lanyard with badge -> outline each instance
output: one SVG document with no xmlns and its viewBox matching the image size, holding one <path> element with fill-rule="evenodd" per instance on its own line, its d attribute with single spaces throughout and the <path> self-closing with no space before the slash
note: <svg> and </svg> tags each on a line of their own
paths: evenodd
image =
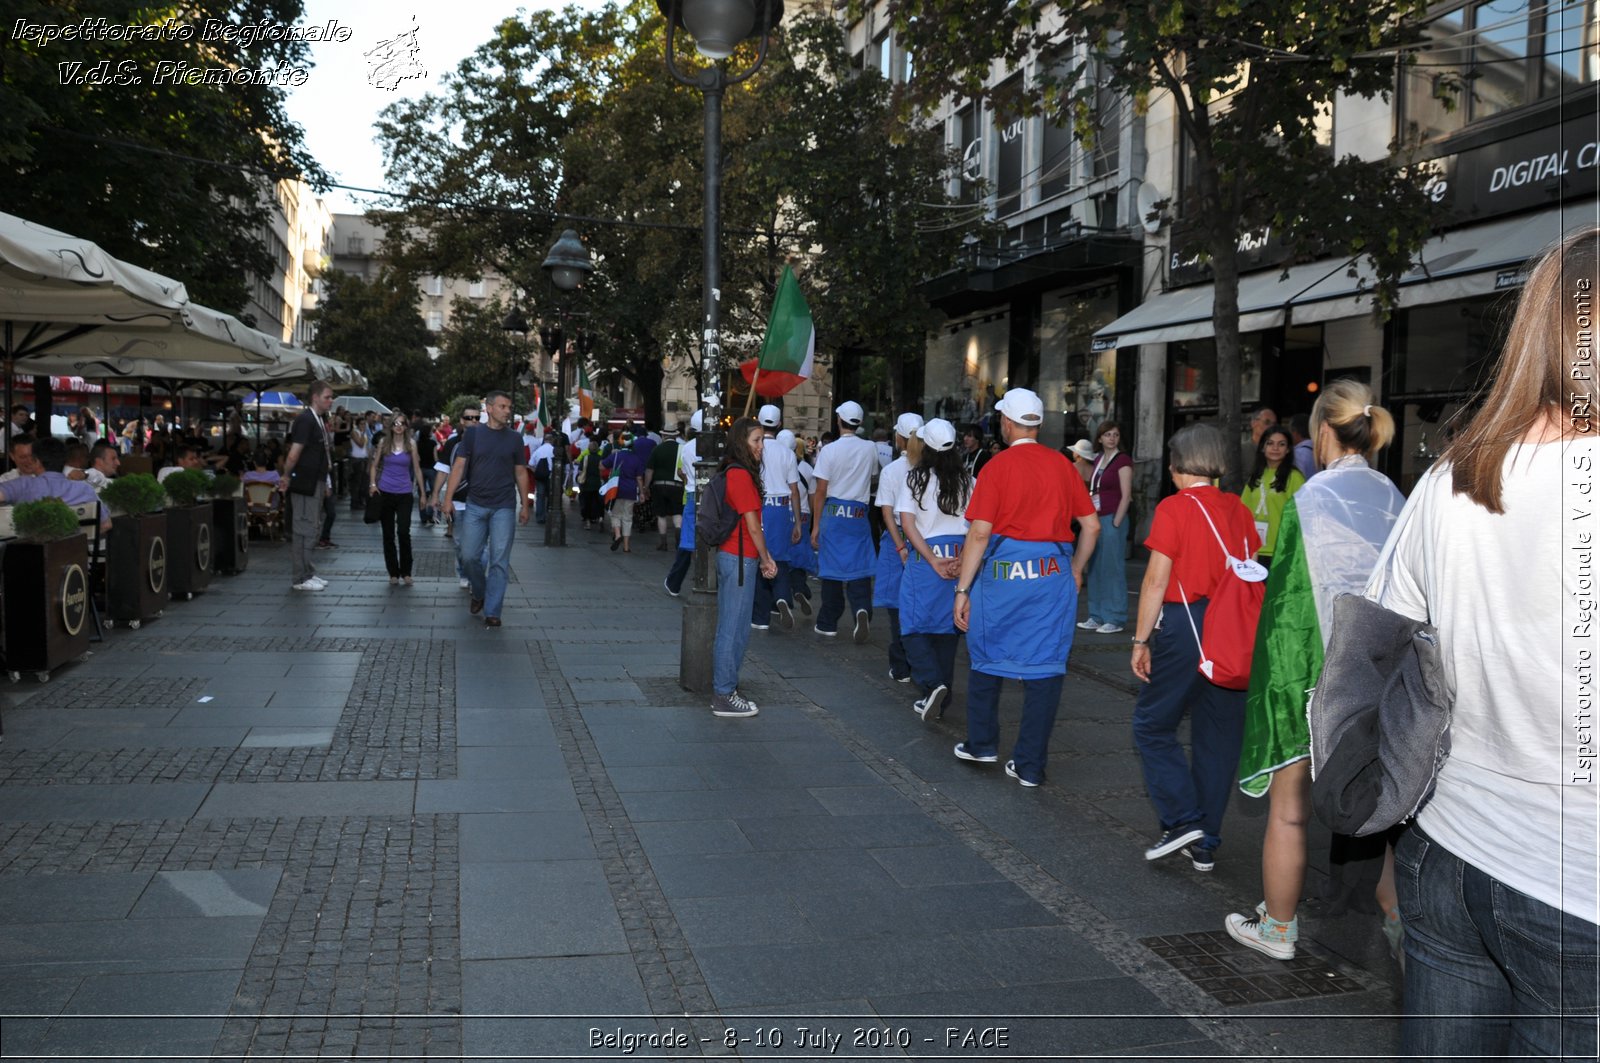
<svg viewBox="0 0 1600 1063">
<path fill-rule="evenodd" d="M 1092 473 L 1090 488 L 1092 506 L 1097 514 L 1101 513 L 1101 496 L 1099 486 L 1105 470 L 1115 456 L 1115 451 L 1103 452 Z"/>
<path fill-rule="evenodd" d="M 1268 532 L 1270 524 L 1270 518 L 1267 507 L 1267 494 L 1268 488 L 1267 475 L 1263 474 L 1259 487 L 1257 504 L 1255 510 L 1255 524 L 1260 542 L 1265 545 L 1268 541 Z"/>
</svg>

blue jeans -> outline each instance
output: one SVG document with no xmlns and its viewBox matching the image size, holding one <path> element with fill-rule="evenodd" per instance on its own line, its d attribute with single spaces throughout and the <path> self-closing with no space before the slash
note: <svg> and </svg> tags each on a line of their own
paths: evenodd
<svg viewBox="0 0 1600 1063">
<path fill-rule="evenodd" d="M 1455 856 L 1414 825 L 1401 838 L 1394 853 L 1395 882 L 1405 933 L 1406 958 L 1401 1053 L 1431 1058 L 1529 1056 L 1593 1059 L 1596 1053 L 1597 961 L 1600 927 L 1518 892 Z"/>
<path fill-rule="evenodd" d="M 1231 794 L 1236 784 L 1244 723 L 1246 692 L 1229 690 L 1214 685 L 1198 672 L 1199 650 L 1181 602 L 1163 604 L 1160 624 L 1151 641 L 1151 677 L 1138 694 L 1133 713 L 1133 736 L 1141 758 L 1145 784 L 1163 830 L 1196 824 L 1205 831 L 1204 846 L 1215 849 L 1220 843 L 1220 826 Z M 1192 764 L 1175 734 L 1185 713 L 1190 715 Z M 1203 635 L 1206 600 L 1191 602 L 1195 625 Z"/>
<path fill-rule="evenodd" d="M 901 636 L 912 679 L 926 695 L 937 685 L 952 686 L 959 634 L 908 633 Z"/>
<path fill-rule="evenodd" d="M 469 583 L 471 598 L 484 601 L 484 616 L 496 618 L 500 616 L 509 578 L 509 561 L 516 525 L 516 507 L 488 508 L 468 503 L 457 531 L 462 566 Z"/>
<path fill-rule="evenodd" d="M 1034 783 L 1043 781 L 1050 735 L 1056 718 L 1065 676 L 1058 675 L 1042 678 L 1021 680 L 1024 690 L 1024 701 L 1019 731 L 1011 758 L 1020 777 Z M 972 669 L 969 673 L 967 696 L 967 749 L 976 753 L 997 753 L 999 740 L 998 704 L 1003 678 Z"/>
<path fill-rule="evenodd" d="M 740 667 L 751 635 L 750 618 L 759 574 L 757 558 L 742 558 L 718 549 L 716 561 L 718 579 L 717 598 L 717 623 L 713 653 L 714 692 L 719 695 L 731 694 L 737 689 Z M 740 586 L 741 561 L 743 570 L 743 580 Z"/>
<path fill-rule="evenodd" d="M 872 577 L 862 577 L 847 581 L 820 579 L 822 590 L 821 603 L 817 616 L 816 628 L 823 631 L 836 631 L 848 597 L 852 619 L 857 611 L 866 610 L 871 616 Z"/>
<path fill-rule="evenodd" d="M 1125 517 L 1122 527 L 1113 527 L 1112 517 L 1104 516 L 1100 518 L 1100 535 L 1088 565 L 1086 584 L 1089 618 L 1124 626 L 1128 619 L 1128 591 L 1126 573 L 1126 544 L 1129 520 Z"/>
<path fill-rule="evenodd" d="M 789 564 L 785 561 L 777 561 L 778 573 L 772 580 L 757 576 L 757 586 L 754 594 L 751 617 L 752 624 L 769 624 L 770 618 L 776 607 L 776 601 L 780 600 L 789 601 L 792 607 L 793 603 L 790 593 Z"/>
</svg>

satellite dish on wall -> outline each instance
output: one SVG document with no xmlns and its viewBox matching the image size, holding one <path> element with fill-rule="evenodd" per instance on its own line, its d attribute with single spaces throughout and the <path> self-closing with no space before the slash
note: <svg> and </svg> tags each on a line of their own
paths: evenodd
<svg viewBox="0 0 1600 1063">
<path fill-rule="evenodd" d="M 1157 187 L 1150 183 L 1146 182 L 1141 184 L 1136 195 L 1136 208 L 1140 222 L 1145 232 L 1152 235 L 1158 232 L 1167 219 L 1164 210 L 1167 198 Z"/>
</svg>

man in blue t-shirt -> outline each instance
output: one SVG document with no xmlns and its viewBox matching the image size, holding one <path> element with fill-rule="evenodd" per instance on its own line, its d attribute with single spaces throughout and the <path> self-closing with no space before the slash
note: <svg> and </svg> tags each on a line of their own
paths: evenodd
<svg viewBox="0 0 1600 1063">
<path fill-rule="evenodd" d="M 528 475 L 521 436 L 508 427 L 512 408 L 508 394 L 496 390 L 489 393 L 484 404 L 485 423 L 465 431 L 453 454 L 450 475 L 442 500 L 447 511 L 459 486 L 466 480 L 466 507 L 458 534 L 462 563 L 470 589 L 470 611 L 474 615 L 484 612 L 486 627 L 501 627 L 500 614 L 509 578 L 509 559 L 515 531 L 514 521 L 526 524 L 532 511 Z M 487 541 L 487 566 L 483 561 Z M 517 501 L 522 500 L 519 517 Z"/>
</svg>

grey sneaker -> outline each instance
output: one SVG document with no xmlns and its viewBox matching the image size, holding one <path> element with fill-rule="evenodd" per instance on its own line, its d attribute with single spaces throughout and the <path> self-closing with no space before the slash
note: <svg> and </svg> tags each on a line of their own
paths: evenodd
<svg viewBox="0 0 1600 1063">
<path fill-rule="evenodd" d="M 793 612 L 788 601 L 780 599 L 776 604 L 779 623 L 784 629 L 791 630 L 795 627 Z"/>
<path fill-rule="evenodd" d="M 726 718 L 739 718 L 752 717 L 758 714 L 758 707 L 735 691 L 728 695 L 715 695 L 711 707 L 714 716 Z"/>
</svg>

